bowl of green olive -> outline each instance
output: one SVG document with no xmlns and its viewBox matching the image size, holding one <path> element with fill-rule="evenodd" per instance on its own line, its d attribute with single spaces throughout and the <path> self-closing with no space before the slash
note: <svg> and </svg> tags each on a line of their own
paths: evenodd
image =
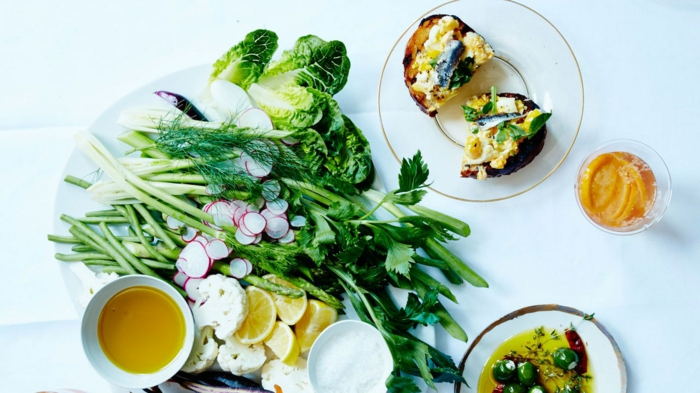
<svg viewBox="0 0 700 393">
<path fill-rule="evenodd" d="M 569 307 L 557 305 L 538 305 L 517 310 L 493 322 L 474 340 L 462 359 L 460 369 L 471 390 L 477 393 L 627 393 L 627 380 L 625 362 L 614 339 L 594 316 Z M 455 392 L 460 393 L 467 386 L 463 384 L 455 384 Z"/>
</svg>

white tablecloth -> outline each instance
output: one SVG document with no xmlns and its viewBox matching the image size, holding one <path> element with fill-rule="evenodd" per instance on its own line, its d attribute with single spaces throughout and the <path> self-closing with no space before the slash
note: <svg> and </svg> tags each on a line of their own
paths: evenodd
<svg viewBox="0 0 700 393">
<path fill-rule="evenodd" d="M 450 247 L 491 283 L 491 289 L 453 288 L 461 304 L 445 304 L 472 338 L 497 317 L 531 304 L 558 303 L 595 313 L 616 339 L 628 364 L 629 392 L 692 391 L 700 372 L 692 364 L 700 350 L 698 307 L 700 270 L 700 172 L 697 168 L 698 144 L 697 124 L 700 58 L 700 2 L 689 0 L 565 1 L 523 0 L 556 25 L 576 53 L 585 83 L 585 116 L 578 140 L 563 166 L 538 188 L 514 199 L 488 204 L 461 203 L 430 194 L 425 204 L 469 221 L 474 235 Z M 71 135 L 99 115 L 110 103 L 144 83 L 174 71 L 212 61 L 249 31 L 263 26 L 280 34 L 280 48 L 288 48 L 298 36 L 310 33 L 345 42 L 352 62 L 349 84 L 337 97 L 343 110 L 362 128 L 372 145 L 374 159 L 388 187 L 395 185 L 398 165 L 389 152 L 377 122 L 376 91 L 381 66 L 394 40 L 413 19 L 442 1 L 235 1 L 107 2 L 10 0 L 4 2 L 0 20 L 0 218 L 1 273 L 0 298 L 5 302 L 0 315 L 0 379 L 3 392 L 25 392 L 70 387 L 105 393 L 108 387 L 89 366 L 80 347 L 79 326 L 52 256 L 54 247 L 44 239 L 53 216 L 53 201 L 59 176 L 73 145 Z M 585 155 L 600 143 L 617 138 L 632 138 L 650 144 L 667 162 L 673 181 L 673 199 L 664 219 L 649 231 L 630 237 L 611 236 L 592 227 L 578 211 L 572 189 L 575 170 Z M 438 347 L 458 361 L 467 347 L 438 330 Z M 451 392 L 452 385 L 442 385 L 440 392 Z"/>
</svg>

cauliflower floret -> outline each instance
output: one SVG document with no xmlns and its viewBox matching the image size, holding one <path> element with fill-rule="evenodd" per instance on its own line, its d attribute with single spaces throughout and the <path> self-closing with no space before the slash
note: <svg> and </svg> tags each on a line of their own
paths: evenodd
<svg viewBox="0 0 700 393">
<path fill-rule="evenodd" d="M 262 373 L 262 384 L 265 389 L 276 392 L 275 385 L 279 386 L 284 393 L 304 393 L 313 391 L 311 385 L 307 371 L 307 361 L 303 358 L 299 357 L 296 363 L 293 367 L 285 364 L 279 359 L 272 360 L 263 366 Z"/>
<path fill-rule="evenodd" d="M 222 369 L 231 373 L 239 376 L 256 371 L 262 367 L 266 360 L 265 350 L 262 344 L 245 345 L 240 343 L 235 337 L 232 336 L 225 339 L 225 344 L 220 346 L 217 360 Z"/>
<path fill-rule="evenodd" d="M 228 277 L 218 274 L 209 276 L 200 283 L 199 288 L 202 304 L 197 304 L 193 309 L 193 316 L 198 329 L 208 326 L 214 327 L 216 338 L 223 340 L 235 333 L 240 327 L 248 312 L 248 302 L 245 292 L 236 279 Z"/>
<path fill-rule="evenodd" d="M 194 345 L 187 361 L 181 370 L 190 373 L 200 373 L 212 366 L 217 359 L 218 352 L 218 343 L 213 339 L 214 329 L 210 326 L 206 326 L 199 330 L 196 331 Z"/>
<path fill-rule="evenodd" d="M 119 278 L 118 274 L 114 273 L 95 273 L 82 262 L 71 263 L 70 268 L 83 284 L 83 293 L 79 296 L 77 300 L 80 305 L 85 308 L 95 293 L 107 284 Z"/>
</svg>

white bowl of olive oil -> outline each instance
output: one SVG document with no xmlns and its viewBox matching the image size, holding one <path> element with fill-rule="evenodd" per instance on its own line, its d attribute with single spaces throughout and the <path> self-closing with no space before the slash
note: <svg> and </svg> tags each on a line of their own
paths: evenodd
<svg viewBox="0 0 700 393">
<path fill-rule="evenodd" d="M 155 386 L 168 380 L 183 366 L 190 354 L 194 339 L 194 323 L 190 309 L 185 300 L 174 288 L 163 281 L 152 277 L 140 275 L 123 276 L 108 284 L 95 294 L 88 305 L 82 319 L 81 332 L 83 348 L 89 361 L 98 374 L 114 385 L 132 389 L 141 389 Z"/>
</svg>

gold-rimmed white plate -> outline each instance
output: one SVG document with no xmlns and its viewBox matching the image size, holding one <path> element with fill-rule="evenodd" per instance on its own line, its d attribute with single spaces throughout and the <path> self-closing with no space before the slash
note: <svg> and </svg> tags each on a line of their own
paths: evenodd
<svg viewBox="0 0 700 393">
<path fill-rule="evenodd" d="M 431 171 L 432 190 L 453 199 L 476 202 L 498 201 L 519 195 L 540 184 L 558 168 L 567 156 L 578 134 L 583 115 L 584 93 L 582 78 L 574 53 L 561 33 L 545 18 L 534 10 L 515 2 L 506 0 L 462 0 L 447 3 L 428 11 L 409 26 L 400 36 L 390 52 L 382 69 L 378 92 L 378 110 L 381 127 L 389 147 L 397 160 L 412 156 L 420 149 Z M 552 111 L 553 115 L 547 124 L 548 132 L 543 150 L 529 165 L 510 175 L 481 181 L 460 177 L 461 158 L 467 131 L 461 107 L 468 97 L 488 92 L 493 84 L 499 91 L 525 94 L 546 111 Z M 496 57 L 477 71 L 469 84 L 462 87 L 459 93 L 439 110 L 435 119 L 422 113 L 412 99 L 404 82 L 402 61 L 406 44 L 422 19 L 433 14 L 456 15 L 485 38 L 494 49 Z"/>
</svg>

